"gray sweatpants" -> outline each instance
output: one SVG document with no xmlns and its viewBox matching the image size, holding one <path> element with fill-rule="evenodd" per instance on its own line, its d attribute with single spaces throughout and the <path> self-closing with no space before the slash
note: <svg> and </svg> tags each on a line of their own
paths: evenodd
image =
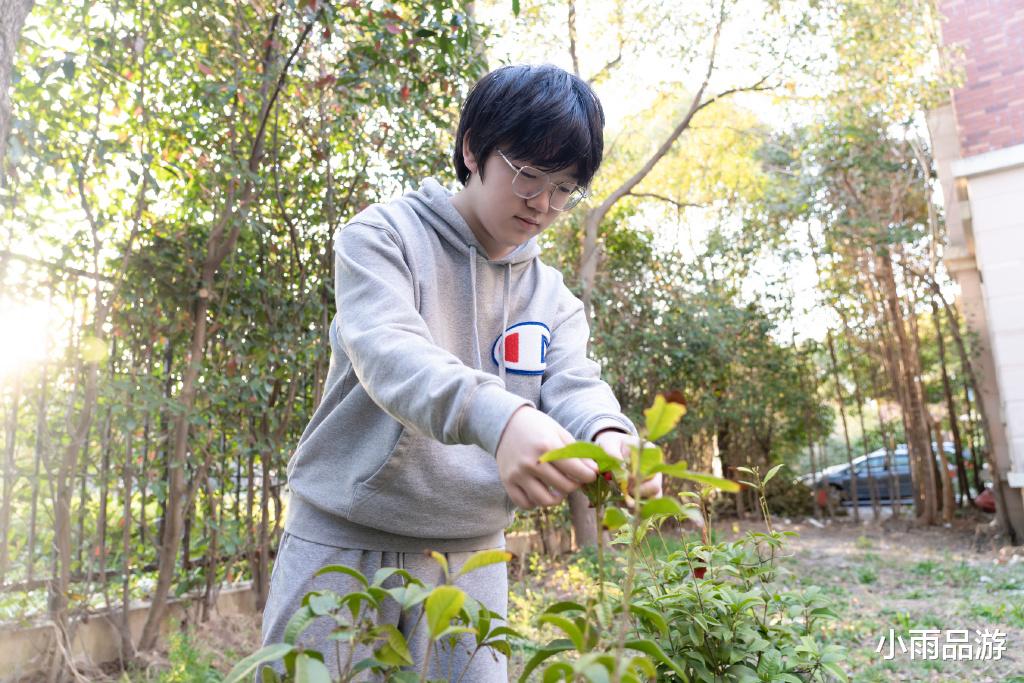
<svg viewBox="0 0 1024 683">
<path fill-rule="evenodd" d="M 312 542 L 284 533 L 274 565 L 267 602 L 264 610 L 262 636 L 264 645 L 280 642 L 289 619 L 300 606 L 303 596 L 311 590 L 328 589 L 343 595 L 361 588 L 355 579 L 340 573 L 330 573 L 317 577 L 312 576 L 322 567 L 333 564 L 345 565 L 358 570 L 371 581 L 378 568 L 399 566 L 431 587 L 442 582 L 443 573 L 436 561 L 427 554 L 338 548 Z M 470 658 L 475 644 L 472 635 L 462 635 L 452 649 L 435 646 L 432 651 L 429 677 L 456 681 L 469 666 L 461 680 L 467 683 L 507 683 L 507 660 L 502 654 L 486 647 Z M 507 615 L 507 565 L 500 563 L 480 568 L 454 580 L 454 584 L 504 619 Z M 424 660 L 428 641 L 425 619 L 416 626 L 422 604 L 404 615 L 395 601 L 387 600 L 378 614 L 377 623 L 395 625 L 405 637 L 418 671 Z M 327 639 L 335 624 L 330 617 L 320 617 L 305 630 L 299 642 L 321 651 L 332 676 L 336 676 L 348 655 L 345 643 L 340 643 L 341 663 L 338 658 L 338 641 Z M 451 573 L 455 574 L 473 552 L 452 552 L 445 553 Z M 358 646 L 352 656 L 353 663 L 373 655 L 366 646 Z M 389 588 L 400 584 L 402 579 L 392 576 L 383 586 Z M 279 662 L 274 667 L 283 672 L 283 664 Z"/>
</svg>

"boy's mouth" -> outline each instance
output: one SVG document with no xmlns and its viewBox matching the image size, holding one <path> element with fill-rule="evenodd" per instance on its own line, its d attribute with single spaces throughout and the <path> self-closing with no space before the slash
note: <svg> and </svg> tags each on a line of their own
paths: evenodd
<svg viewBox="0 0 1024 683">
<path fill-rule="evenodd" d="M 516 218 L 525 226 L 529 228 L 534 228 L 539 226 L 539 222 L 534 220 L 517 215 Z"/>
</svg>

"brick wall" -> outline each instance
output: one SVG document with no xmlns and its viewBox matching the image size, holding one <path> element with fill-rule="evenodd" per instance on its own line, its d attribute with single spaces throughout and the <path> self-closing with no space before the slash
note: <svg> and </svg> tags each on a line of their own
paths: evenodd
<svg viewBox="0 0 1024 683">
<path fill-rule="evenodd" d="M 965 85 L 954 92 L 953 102 L 959 130 L 961 156 L 966 157 L 1024 143 L 1024 0 L 939 0 L 939 8 L 945 18 L 942 26 L 945 44 L 961 46 L 965 61 Z"/>
</svg>

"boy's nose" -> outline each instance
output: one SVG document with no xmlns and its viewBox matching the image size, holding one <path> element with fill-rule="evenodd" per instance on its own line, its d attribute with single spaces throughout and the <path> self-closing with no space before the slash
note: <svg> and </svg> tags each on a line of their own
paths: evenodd
<svg viewBox="0 0 1024 683">
<path fill-rule="evenodd" d="M 546 189 L 532 199 L 527 200 L 527 205 L 531 208 L 540 213 L 546 214 L 550 207 L 550 191 Z"/>
</svg>

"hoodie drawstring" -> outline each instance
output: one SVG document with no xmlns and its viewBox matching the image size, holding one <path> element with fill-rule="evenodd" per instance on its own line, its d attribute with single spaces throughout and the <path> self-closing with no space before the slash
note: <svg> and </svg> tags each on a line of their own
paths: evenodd
<svg viewBox="0 0 1024 683">
<path fill-rule="evenodd" d="M 506 341 L 506 333 L 508 326 L 511 280 L 511 264 L 507 262 L 504 272 L 503 302 L 502 311 L 503 313 L 501 331 L 499 376 L 502 382 L 505 383 L 506 373 L 506 363 L 505 359 Z"/>
<path fill-rule="evenodd" d="M 499 364 L 499 377 L 504 384 L 506 376 L 506 363 L 505 359 L 506 337 L 511 297 L 511 263 L 505 263 L 502 307 L 502 322 L 500 338 L 497 355 Z M 483 366 L 480 348 L 477 308 L 477 295 L 476 272 L 477 250 L 475 246 L 469 245 L 470 269 L 470 280 L 472 312 L 472 320 L 474 351 L 476 356 L 476 368 L 483 371 Z"/>
<path fill-rule="evenodd" d="M 476 357 L 476 367 L 479 371 L 483 369 L 480 347 L 477 314 L 476 260 L 477 252 L 475 246 L 470 245 L 469 249 L 470 267 L 470 283 L 472 302 L 472 321 L 474 349 Z"/>
</svg>

